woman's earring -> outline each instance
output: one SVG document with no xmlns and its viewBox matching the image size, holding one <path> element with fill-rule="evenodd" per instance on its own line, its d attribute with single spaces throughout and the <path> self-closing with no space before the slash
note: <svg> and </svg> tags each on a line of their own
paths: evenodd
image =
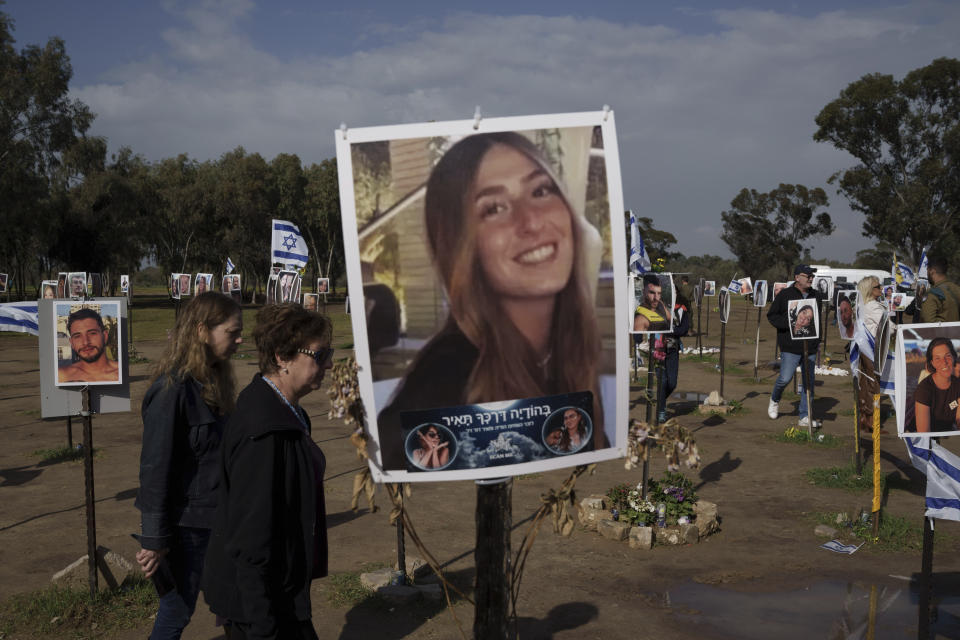
<svg viewBox="0 0 960 640">
<path fill-rule="evenodd" d="M 289 369 L 285 367 L 283 370 L 284 375 L 285 374 L 289 374 Z"/>
</svg>

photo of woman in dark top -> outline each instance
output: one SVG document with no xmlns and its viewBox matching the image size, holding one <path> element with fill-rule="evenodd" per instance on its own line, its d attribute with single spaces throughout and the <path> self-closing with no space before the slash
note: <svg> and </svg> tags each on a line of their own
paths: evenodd
<svg viewBox="0 0 960 640">
<path fill-rule="evenodd" d="M 425 191 L 425 222 L 433 264 L 447 295 L 449 314 L 445 325 L 420 351 L 386 407 L 377 418 L 384 469 L 405 469 L 400 421 L 401 411 L 545 396 L 574 391 L 592 391 L 594 424 L 603 424 L 598 382 L 599 339 L 594 299 L 586 275 L 585 243 L 599 243 L 599 233 L 571 205 L 564 186 L 535 144 L 517 132 L 472 135 L 452 145 L 432 170 Z M 603 429 L 595 429 L 595 439 L 604 439 Z"/>
<path fill-rule="evenodd" d="M 957 430 L 960 419 L 960 378 L 955 377 L 955 367 L 957 360 L 957 352 L 950 339 L 943 337 L 937 337 L 930 341 L 927 349 L 925 371 L 930 373 L 919 382 L 914 393 L 916 432 L 936 432 Z"/>
</svg>

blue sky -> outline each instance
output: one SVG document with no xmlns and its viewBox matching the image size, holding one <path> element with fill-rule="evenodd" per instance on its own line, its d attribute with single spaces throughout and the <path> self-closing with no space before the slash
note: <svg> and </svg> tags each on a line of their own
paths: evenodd
<svg viewBox="0 0 960 640">
<path fill-rule="evenodd" d="M 282 152 L 297 153 L 306 164 L 334 156 L 333 130 L 341 123 L 363 126 L 469 118 L 478 104 L 487 117 L 595 110 L 609 103 L 616 113 L 626 205 L 677 236 L 682 253 L 730 255 L 720 238 L 720 214 L 742 187 L 768 191 L 783 181 L 827 189 L 838 231 L 818 241 L 813 256 L 852 260 L 856 251 L 872 244 L 860 234 L 861 220 L 826 181 L 831 174 L 854 163 L 848 155 L 812 140 L 817 112 L 851 82 L 870 72 L 900 76 L 941 56 L 960 57 L 960 3 L 952 1 L 891 2 L 886 0 L 662 2 L 487 2 L 481 6 L 460 2 L 351 2 L 348 8 L 327 8 L 328 3 L 285 0 L 209 0 L 150 2 L 111 0 L 12 0 L 0 8 L 14 18 L 18 48 L 62 36 L 74 67 L 73 93 L 99 114 L 91 132 L 107 137 L 112 151 L 125 144 L 151 161 L 185 152 L 198 160 L 212 159 L 240 145 L 269 159 Z"/>
</svg>

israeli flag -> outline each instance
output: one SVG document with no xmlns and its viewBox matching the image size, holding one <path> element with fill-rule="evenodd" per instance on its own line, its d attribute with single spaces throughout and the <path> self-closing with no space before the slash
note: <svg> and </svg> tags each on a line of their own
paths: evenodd
<svg viewBox="0 0 960 640">
<path fill-rule="evenodd" d="M 904 263 L 900 262 L 896 259 L 896 255 L 894 252 L 893 257 L 893 261 L 891 269 L 891 275 L 897 284 L 905 287 L 909 287 L 913 285 L 915 280 L 915 276 L 913 271 L 909 266 Z"/>
<path fill-rule="evenodd" d="M 858 316 L 855 325 L 853 340 L 851 346 L 849 360 L 852 374 L 855 379 L 858 375 L 858 362 L 861 352 L 872 355 L 875 351 L 875 339 L 867 329 L 863 319 Z"/>
<path fill-rule="evenodd" d="M 944 448 L 932 438 L 918 438 L 905 437 L 904 441 L 913 466 L 926 475 L 927 483 L 925 502 L 926 506 L 925 517 L 960 521 L 960 458 Z"/>
<path fill-rule="evenodd" d="M 630 220 L 631 248 L 628 266 L 629 270 L 636 274 L 641 275 L 651 270 L 651 262 L 647 253 L 641 236 L 639 230 L 636 219 L 632 211 L 630 211 Z"/>
<path fill-rule="evenodd" d="M 235 266 L 231 259 L 227 256 L 226 265 L 226 274 L 228 275 L 232 273 L 235 268 Z"/>
<path fill-rule="evenodd" d="M 917 279 L 928 279 L 928 275 L 927 271 L 928 267 L 928 258 L 927 253 L 930 247 L 928 246 L 923 247 L 920 261 L 917 272 Z"/>
<path fill-rule="evenodd" d="M 28 333 L 39 336 L 38 321 L 38 304 L 35 300 L 22 302 L 4 303 L 0 304 L 0 331 L 6 331 Z"/>
<path fill-rule="evenodd" d="M 737 294 L 741 293 L 742 283 L 740 280 L 731 280 L 727 287 L 728 291 Z"/>
<path fill-rule="evenodd" d="M 306 243 L 297 226 L 285 220 L 273 219 L 272 224 L 272 263 L 281 263 L 288 266 L 305 267 L 308 261 L 309 252 Z"/>
</svg>

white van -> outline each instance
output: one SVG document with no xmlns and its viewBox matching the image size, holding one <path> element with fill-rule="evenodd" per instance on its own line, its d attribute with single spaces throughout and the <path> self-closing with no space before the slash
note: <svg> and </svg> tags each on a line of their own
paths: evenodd
<svg viewBox="0 0 960 640">
<path fill-rule="evenodd" d="M 835 283 L 846 282 L 855 286 L 863 277 L 873 276 L 877 277 L 881 284 L 887 284 L 892 283 L 893 279 L 889 271 L 873 269 L 836 268 L 825 265 L 810 264 L 811 268 L 816 270 L 815 276 L 827 276 L 833 278 Z M 839 287 L 844 289 L 849 287 Z"/>
</svg>

